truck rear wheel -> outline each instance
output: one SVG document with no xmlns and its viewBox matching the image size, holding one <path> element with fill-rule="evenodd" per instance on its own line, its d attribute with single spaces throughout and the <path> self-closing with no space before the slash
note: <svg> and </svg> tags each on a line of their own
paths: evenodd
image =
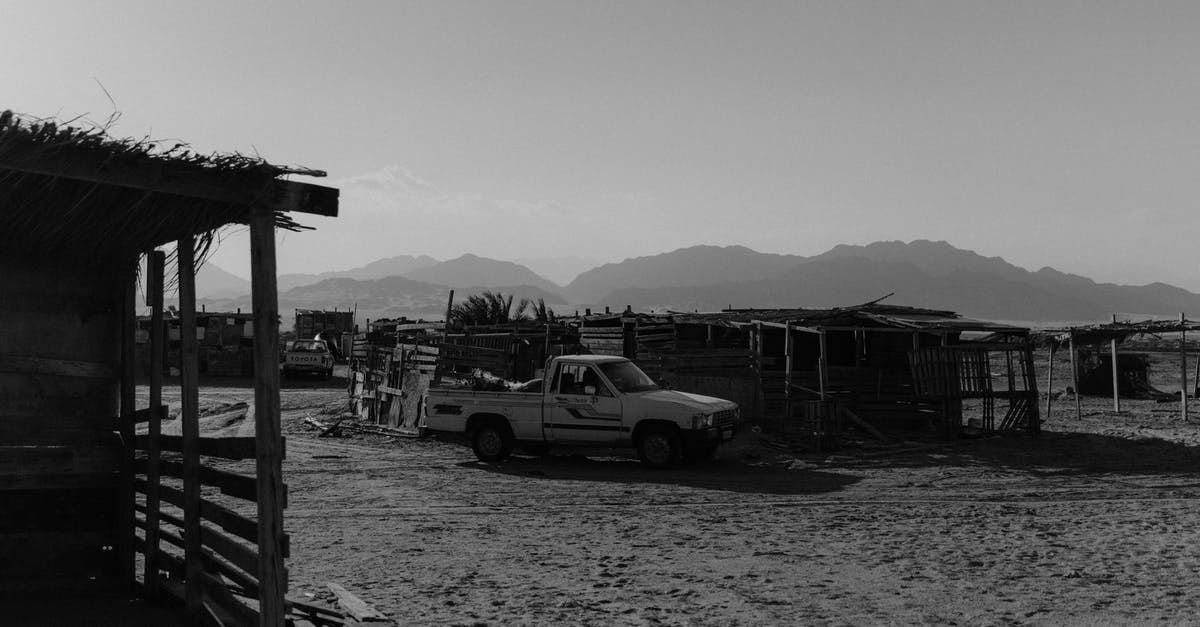
<svg viewBox="0 0 1200 627">
<path fill-rule="evenodd" d="M 478 459 L 487 462 L 498 462 L 507 459 L 513 451 L 514 439 L 507 425 L 496 422 L 488 422 L 475 429 L 471 436 L 472 448 Z"/>
<path fill-rule="evenodd" d="M 638 436 L 637 447 L 639 457 L 644 464 L 653 468 L 668 468 L 678 465 L 682 456 L 682 446 L 679 435 L 673 430 L 662 427 L 653 427 L 645 430 Z"/>
</svg>

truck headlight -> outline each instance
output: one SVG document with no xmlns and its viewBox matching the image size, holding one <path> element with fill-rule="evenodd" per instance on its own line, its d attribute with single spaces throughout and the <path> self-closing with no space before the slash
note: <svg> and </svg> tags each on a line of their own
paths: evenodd
<svg viewBox="0 0 1200 627">
<path fill-rule="evenodd" d="M 698 413 L 693 415 L 692 421 L 693 423 L 693 429 L 697 430 L 711 428 L 714 423 L 714 416 L 710 413 Z"/>
</svg>

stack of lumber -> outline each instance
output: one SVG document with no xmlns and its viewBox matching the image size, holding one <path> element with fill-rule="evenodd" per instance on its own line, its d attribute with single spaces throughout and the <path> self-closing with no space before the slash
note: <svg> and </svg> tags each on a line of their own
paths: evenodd
<svg viewBox="0 0 1200 627">
<path fill-rule="evenodd" d="M 580 344 L 589 350 L 592 354 L 605 355 L 624 356 L 625 336 L 623 326 L 609 326 L 607 327 L 585 327 L 580 329 Z"/>
</svg>

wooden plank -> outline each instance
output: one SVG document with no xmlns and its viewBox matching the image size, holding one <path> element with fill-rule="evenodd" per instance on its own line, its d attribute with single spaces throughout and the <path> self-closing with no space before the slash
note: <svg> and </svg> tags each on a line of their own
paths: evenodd
<svg viewBox="0 0 1200 627">
<path fill-rule="evenodd" d="M 177 504 L 184 510 L 185 566 L 185 615 L 190 623 L 198 623 L 202 616 L 200 578 L 201 567 L 200 556 L 201 498 L 199 476 L 199 381 L 198 348 L 196 336 L 192 329 L 196 329 L 194 236 L 186 236 L 177 242 L 178 291 L 181 313 L 181 396 L 182 412 L 180 417 L 182 434 L 180 444 L 184 468 L 182 503 Z M 165 449 L 167 438 L 162 438 Z"/>
<path fill-rule="evenodd" d="M 67 377 L 110 379 L 115 379 L 118 375 L 117 369 L 110 364 L 97 362 L 4 355 L 0 355 L 0 372 L 49 375 Z"/>
<path fill-rule="evenodd" d="M 151 309 L 149 406 L 146 410 L 148 414 L 157 407 L 157 415 L 147 415 L 148 431 L 144 445 L 146 453 L 146 466 L 143 471 L 147 478 L 146 503 L 146 523 L 143 580 L 147 597 L 154 602 L 160 597 L 159 524 L 161 498 L 159 493 L 161 452 L 160 446 L 161 430 L 161 420 L 167 416 L 167 407 L 161 404 L 162 400 L 164 349 L 163 307 L 165 276 L 165 253 L 161 251 L 150 251 L 147 255 L 147 295 Z"/>
<path fill-rule="evenodd" d="M 386 616 L 339 585 L 332 582 L 327 582 L 327 587 L 337 597 L 339 606 L 343 608 L 351 617 L 360 622 L 388 622 Z"/>
<path fill-rule="evenodd" d="M 258 569 L 259 557 L 252 549 L 235 541 L 219 532 L 202 526 L 200 534 L 203 545 L 241 569 L 247 572 L 254 572 Z"/>
<path fill-rule="evenodd" d="M 256 439 L 251 436 L 231 436 L 227 437 L 200 437 L 196 444 L 198 455 L 217 457 L 232 460 L 253 459 L 256 455 Z M 165 435 L 160 437 L 160 446 L 162 451 L 183 452 L 184 440 L 183 436 L 169 436 Z M 146 435 L 135 436 L 135 442 L 138 449 L 144 450 L 149 443 Z"/>
<path fill-rule="evenodd" d="M 200 465 L 200 480 L 203 485 L 219 488 L 222 494 L 255 502 L 257 498 L 256 488 L 257 484 L 255 478 Z M 160 462 L 160 472 L 164 475 L 182 479 L 183 465 L 179 462 L 164 460 Z M 135 463 L 135 467 L 138 472 L 146 473 L 149 465 L 147 459 L 139 458 Z M 286 484 L 284 491 L 286 505 Z"/>
<path fill-rule="evenodd" d="M 130 276 L 125 286 L 120 303 L 121 376 L 119 389 L 121 418 L 119 422 L 119 432 L 121 437 L 120 456 L 120 468 L 117 495 L 117 528 L 118 536 L 116 545 L 119 577 L 128 591 L 133 591 L 136 585 L 136 568 L 134 550 L 132 544 L 134 537 L 134 492 L 133 488 L 134 430 L 133 417 L 136 411 L 135 354 L 137 276 Z"/>
<path fill-rule="evenodd" d="M 153 412 L 154 403 L 152 402 L 150 407 L 138 409 L 132 414 L 132 423 L 137 424 L 150 422 L 155 417 L 160 421 L 166 419 L 169 415 L 169 406 L 162 405 L 160 400 L 158 412 Z M 161 382 L 160 388 L 159 394 L 161 398 Z M 161 362 L 161 355 L 158 360 Z M 159 377 L 161 381 L 161 372 Z M 153 372 L 151 377 L 153 380 Z"/>
<path fill-rule="evenodd" d="M 200 507 L 202 518 L 211 522 L 228 532 L 249 542 L 254 542 L 258 536 L 259 527 L 257 522 L 238 513 L 220 504 L 202 498 Z M 182 490 L 166 485 L 160 487 L 162 500 L 178 507 L 182 507 L 184 502 Z M 283 557 L 287 557 L 290 553 L 290 538 L 285 534 L 281 534 L 279 545 Z M 135 480 L 135 485 L 143 494 L 146 486 L 144 480 Z M 163 513 L 164 520 L 169 520 L 168 515 Z"/>
<path fill-rule="evenodd" d="M 287 586 L 287 578 L 283 562 L 282 470 L 283 450 L 280 421 L 280 408 L 278 344 L 279 337 L 275 245 L 275 214 L 269 207 L 254 207 L 250 215 L 252 297 L 255 336 L 254 340 L 255 422 L 257 450 L 256 463 L 258 519 L 258 561 L 256 574 L 260 584 L 259 594 L 260 626 L 283 627 L 286 617 L 285 597 Z"/>
<path fill-rule="evenodd" d="M 402 396 L 404 393 L 402 389 L 383 385 L 376 386 L 376 394 L 386 394 L 396 396 Z"/>
</svg>

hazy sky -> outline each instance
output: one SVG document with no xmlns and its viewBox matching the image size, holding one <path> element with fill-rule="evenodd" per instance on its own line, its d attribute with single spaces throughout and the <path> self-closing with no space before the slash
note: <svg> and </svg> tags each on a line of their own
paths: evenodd
<svg viewBox="0 0 1200 627">
<path fill-rule="evenodd" d="M 342 192 L 340 219 L 307 218 L 319 231 L 284 237 L 278 254 L 281 273 L 346 268 L 395 254 L 426 254 L 445 259 L 467 252 L 504 259 L 574 255 L 609 261 L 697 244 L 743 244 L 764 252 L 816 254 L 836 244 L 892 239 L 939 239 L 1032 269 L 1047 265 L 1109 281 L 1136 283 L 1163 280 L 1200 290 L 1200 3 L 1194 2 L 581 2 L 69 2 L 0 0 L 0 106 L 30 114 L 103 120 L 119 110 L 115 134 L 184 140 L 201 150 L 255 152 L 273 162 L 320 167 Z M 215 264 L 245 275 L 247 241 L 236 234 L 215 254 Z"/>
</svg>

